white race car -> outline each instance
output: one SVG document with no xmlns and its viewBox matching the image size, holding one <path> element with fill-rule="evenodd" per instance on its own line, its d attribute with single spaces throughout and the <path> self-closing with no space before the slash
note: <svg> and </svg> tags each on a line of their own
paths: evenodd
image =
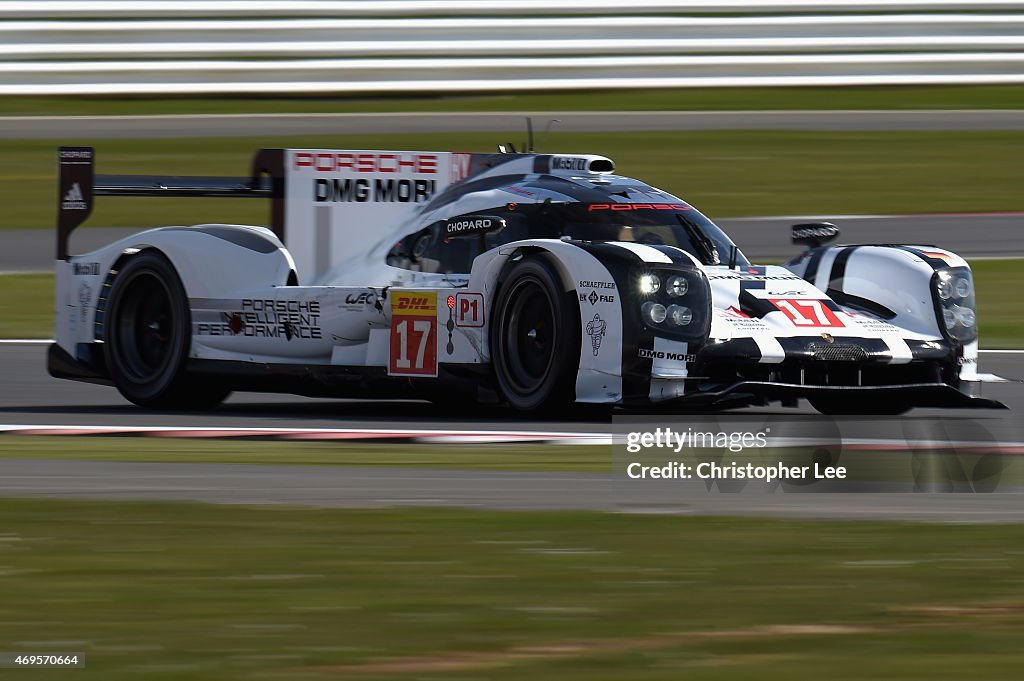
<svg viewBox="0 0 1024 681">
<path fill-rule="evenodd" d="M 667 402 L 682 408 L 716 409 L 778 402 L 794 407 L 802 397 L 823 413 L 899 413 L 914 407 L 1003 407 L 977 396 L 977 325 L 972 271 L 962 258 L 938 247 L 893 245 L 825 246 L 839 231 L 828 223 L 793 226 L 793 241 L 809 248 L 784 266 L 753 266 L 720 228 L 685 201 L 637 180 L 615 174 L 612 160 L 596 155 L 337 150 L 261 150 L 246 178 L 93 176 L 94 152 L 89 146 L 60 149 L 56 341 L 49 351 L 49 370 L 56 377 L 114 384 L 129 401 L 150 408 L 198 408 L 216 405 L 235 389 L 323 396 L 504 402 L 525 413 L 578 403 L 641 406 Z M 152 228 L 83 255 L 68 255 L 69 234 L 88 217 L 95 196 L 251 196 L 270 200 L 270 227 L 212 224 Z"/>
</svg>

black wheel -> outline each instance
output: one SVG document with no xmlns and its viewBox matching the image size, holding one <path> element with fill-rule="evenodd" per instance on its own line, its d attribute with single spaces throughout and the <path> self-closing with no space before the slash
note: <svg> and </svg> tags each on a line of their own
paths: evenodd
<svg viewBox="0 0 1024 681">
<path fill-rule="evenodd" d="M 808 398 L 808 402 L 819 412 L 826 415 L 899 415 L 908 412 L 912 407 L 904 404 L 882 399 L 873 399 L 861 397 L 846 398 L 824 397 Z"/>
<path fill-rule="evenodd" d="M 123 396 L 131 402 L 145 407 L 202 409 L 218 405 L 231 390 L 205 384 L 184 375 L 184 368 L 190 345 L 190 314 L 186 294 L 173 266 L 159 253 L 145 251 L 129 259 L 114 281 L 107 309 L 104 350 L 106 362 L 113 381 Z"/>
<path fill-rule="evenodd" d="M 571 292 L 567 293 L 552 265 L 542 257 L 528 257 L 512 265 L 502 283 L 495 303 L 491 332 L 492 359 L 499 387 L 505 398 L 516 410 L 534 412 L 549 408 L 561 408 L 572 404 L 580 350 L 580 327 L 578 306 Z"/>
</svg>

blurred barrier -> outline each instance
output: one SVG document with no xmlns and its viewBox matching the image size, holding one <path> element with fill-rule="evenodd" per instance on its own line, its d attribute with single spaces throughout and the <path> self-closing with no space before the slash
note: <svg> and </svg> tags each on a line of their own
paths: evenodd
<svg viewBox="0 0 1024 681">
<path fill-rule="evenodd" d="M 227 2 L 188 1 L 87 2 L 52 1 L 0 2 L 0 94 L 353 93 L 562 90 L 608 88 L 1005 83 L 1024 83 L 1024 2 L 869 2 L 750 2 L 639 2 L 510 0 L 500 3 L 457 0 L 434 2 L 407 0 Z M 727 16 L 706 16 L 708 12 L 735 12 Z"/>
<path fill-rule="evenodd" d="M 901 11 L 1021 9 L 1020 0 L 707 0 L 703 2 L 680 0 L 638 0 L 631 2 L 616 0 L 438 0 L 118 0 L 38 0 L 16 1 L 6 0 L 0 3 L 0 17 L 72 17 L 93 18 L 117 16 L 130 18 L 175 16 L 184 17 L 210 16 L 359 16 L 391 14 L 409 16 L 460 14 L 559 14 L 582 13 L 592 14 L 683 13 L 737 13 L 849 11 L 860 12 Z"/>
</svg>

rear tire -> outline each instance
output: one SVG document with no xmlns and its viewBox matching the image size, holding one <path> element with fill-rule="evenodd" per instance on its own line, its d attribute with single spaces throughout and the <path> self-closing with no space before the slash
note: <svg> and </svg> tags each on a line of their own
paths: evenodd
<svg viewBox="0 0 1024 681">
<path fill-rule="evenodd" d="M 110 294 L 105 327 L 104 350 L 107 366 L 114 384 L 125 398 L 140 406 L 159 409 L 205 409 L 218 405 L 231 391 L 185 375 L 184 369 L 189 353 L 191 338 L 191 320 L 187 297 L 175 269 L 165 257 L 153 251 L 144 251 L 128 260 L 115 279 Z"/>
<path fill-rule="evenodd" d="M 522 412 L 533 413 L 551 409 L 559 411 L 570 405 L 575 398 L 575 381 L 579 365 L 581 336 L 578 306 L 571 292 L 566 292 L 557 271 L 544 257 L 526 257 L 513 265 L 504 279 L 495 302 L 490 340 L 492 359 L 500 391 L 512 407 Z"/>
</svg>

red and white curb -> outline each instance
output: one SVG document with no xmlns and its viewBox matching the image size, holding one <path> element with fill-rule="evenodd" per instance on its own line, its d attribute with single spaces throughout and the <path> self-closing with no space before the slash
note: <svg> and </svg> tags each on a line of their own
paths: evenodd
<svg viewBox="0 0 1024 681">
<path fill-rule="evenodd" d="M 247 439 L 293 441 L 340 441 L 370 443 L 466 444 L 518 444 L 599 445 L 625 444 L 625 436 L 606 433 L 424 429 L 291 428 L 196 427 L 168 426 L 104 426 L 32 424 L 0 425 L 0 434 L 31 436 L 148 437 L 180 439 Z M 856 438 L 845 438 L 838 445 L 847 451 L 872 452 L 955 451 L 974 454 L 995 453 L 1002 455 L 1024 456 L 1024 442 L 1001 442 Z M 796 448 L 822 445 L 821 441 L 811 438 L 771 438 L 768 445 L 773 448 Z"/>
</svg>

